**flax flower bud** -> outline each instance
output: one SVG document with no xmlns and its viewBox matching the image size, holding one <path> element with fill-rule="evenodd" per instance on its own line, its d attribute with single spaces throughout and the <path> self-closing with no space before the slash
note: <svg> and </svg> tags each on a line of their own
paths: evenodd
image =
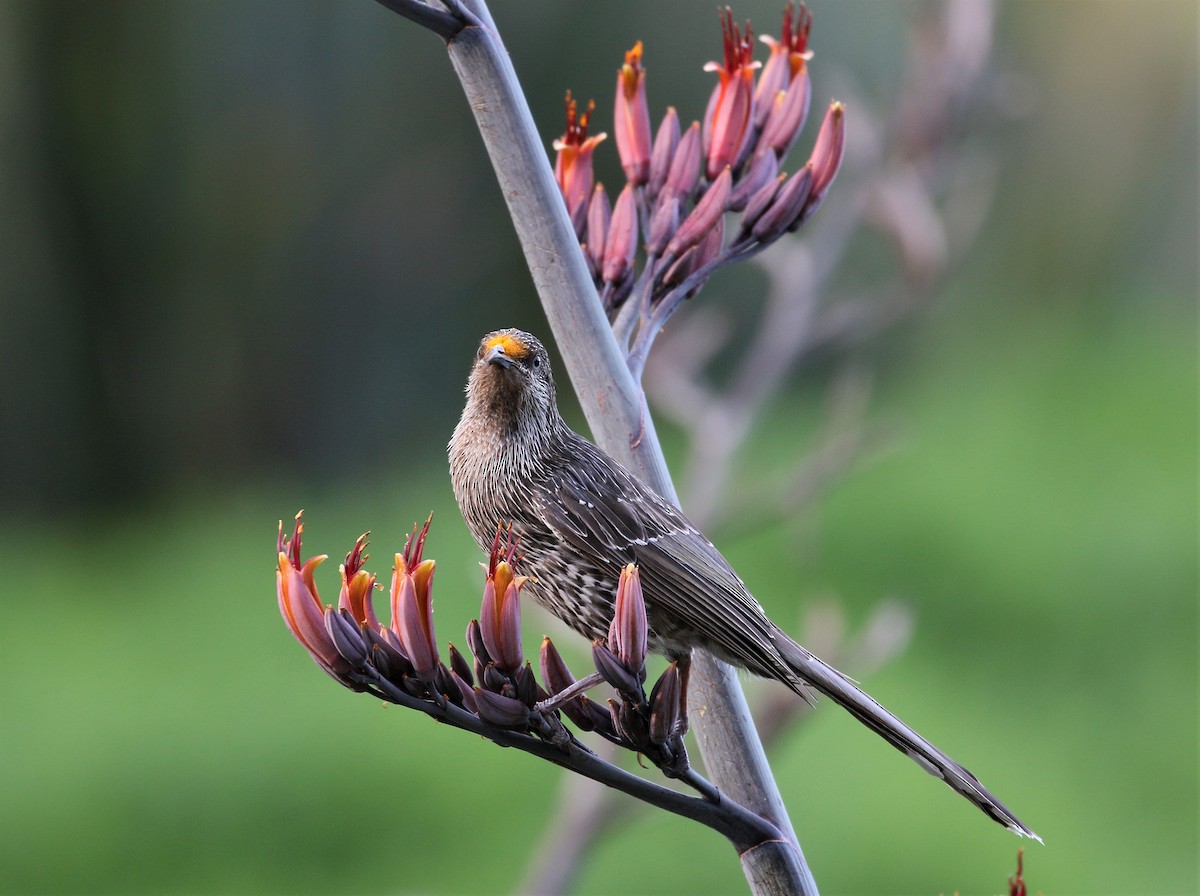
<svg viewBox="0 0 1200 896">
<path fill-rule="evenodd" d="M 636 198 L 633 185 L 627 183 L 615 204 L 609 226 L 601 275 L 604 281 L 612 283 L 621 283 L 632 269 L 637 247 L 638 229 Z"/>
<path fill-rule="evenodd" d="M 599 278 L 603 264 L 607 235 L 611 218 L 611 206 L 602 184 L 597 183 L 588 207 L 586 238 L 586 259 L 594 279 Z"/>
<path fill-rule="evenodd" d="M 746 172 L 736 185 L 730 197 L 729 206 L 731 211 L 741 211 L 745 209 L 751 197 L 775 177 L 778 172 L 778 163 L 773 153 L 763 153 L 755 158 Z"/>
<path fill-rule="evenodd" d="M 625 54 L 625 63 L 618 72 L 615 108 L 615 123 L 614 128 L 618 152 L 628 182 L 635 185 L 645 184 L 649 178 L 651 151 L 651 131 L 645 86 L 646 71 L 641 65 L 643 46 L 639 40 L 632 49 Z"/>
<path fill-rule="evenodd" d="M 690 195 L 698 179 L 702 153 L 700 127 L 698 123 L 694 122 L 681 138 L 669 169 L 663 193 L 669 192 L 684 199 Z"/>
<path fill-rule="evenodd" d="M 817 137 L 810 160 L 813 170 L 812 198 L 805 213 L 811 214 L 836 176 L 843 157 L 845 133 L 845 106 L 839 102 L 832 102 L 828 110 Z"/>
<path fill-rule="evenodd" d="M 596 146 L 606 138 L 604 133 L 588 137 L 588 123 L 595 103 L 589 102 L 587 109 L 580 115 L 577 104 L 568 91 L 566 97 L 566 131 L 562 137 L 554 141 L 553 146 L 557 153 L 555 165 L 555 177 L 564 198 L 570 218 L 578 236 L 582 237 L 586 219 L 587 208 L 593 185 L 593 155 Z"/>
<path fill-rule="evenodd" d="M 674 107 L 669 106 L 656 134 L 651 154 L 649 180 L 647 186 L 648 197 L 653 200 L 657 197 L 665 184 L 668 172 L 680 139 L 680 128 L 677 114 Z"/>
<path fill-rule="evenodd" d="M 732 186 L 732 171 L 727 166 L 705 192 L 696 206 L 680 226 L 667 246 L 667 254 L 676 256 L 697 243 L 710 231 L 728 208 Z"/>
<path fill-rule="evenodd" d="M 671 191 L 664 191 L 655 208 L 650 223 L 646 246 L 647 255 L 656 256 L 661 255 L 667 244 L 678 228 L 682 204 L 680 198 Z"/>
<path fill-rule="evenodd" d="M 779 238 L 801 215 L 810 196 L 813 178 L 811 163 L 809 163 L 780 187 L 770 204 L 750 228 L 752 235 L 765 244 Z"/>
<path fill-rule="evenodd" d="M 419 532 L 414 526 L 414 533 L 406 541 L 404 552 L 396 554 L 391 587 L 392 628 L 417 674 L 423 680 L 429 683 L 440 661 L 434 631 L 432 601 L 432 578 L 436 562 L 432 560 L 422 561 L 421 557 L 431 518 Z"/>
<path fill-rule="evenodd" d="M 723 35 L 724 51 L 724 63 L 709 62 L 704 70 L 717 72 L 719 81 L 711 98 L 706 116 L 706 176 L 713 180 L 726 166 L 739 166 L 752 129 L 751 125 L 754 106 L 754 72 L 760 65 L 752 61 L 752 34 L 747 22 L 744 36 L 733 20 L 732 13 L 727 7 L 720 15 Z"/>
<path fill-rule="evenodd" d="M 614 615 L 610 625 L 608 639 L 610 648 L 624 666 L 644 680 L 645 674 L 644 668 L 648 649 L 648 625 L 638 569 L 635 564 L 628 564 L 622 569 L 615 596 Z"/>
<path fill-rule="evenodd" d="M 794 143 L 805 122 L 811 98 L 811 83 L 805 68 L 793 80 L 786 90 L 776 95 L 770 106 L 769 114 L 759 141 L 758 151 L 764 154 L 769 151 L 782 160 Z"/>
<path fill-rule="evenodd" d="M 650 712 L 649 727 L 649 739 L 656 744 L 662 745 L 681 728 L 681 720 L 684 714 L 682 699 L 683 690 L 677 662 L 671 662 L 654 686 L 649 699 Z"/>
<path fill-rule="evenodd" d="M 765 126 L 773 102 L 779 93 L 788 89 L 790 84 L 802 73 L 806 73 L 806 64 L 812 55 L 807 46 L 813 16 L 802 3 L 799 14 L 795 17 L 793 26 L 794 5 L 789 2 L 784 10 L 780 39 L 764 35 L 759 39 L 770 47 L 770 54 L 761 74 L 756 92 L 755 125 L 760 128 Z"/>
</svg>

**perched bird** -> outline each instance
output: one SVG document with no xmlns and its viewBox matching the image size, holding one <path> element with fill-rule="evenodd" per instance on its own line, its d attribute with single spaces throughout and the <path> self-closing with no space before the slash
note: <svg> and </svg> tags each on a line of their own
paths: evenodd
<svg viewBox="0 0 1200 896">
<path fill-rule="evenodd" d="M 559 413 L 548 354 L 534 335 L 510 328 L 489 333 L 481 342 L 466 386 L 466 405 L 449 444 L 450 473 L 459 508 L 476 541 L 487 550 L 500 526 L 511 524 L 523 551 L 523 571 L 534 578 L 525 592 L 588 639 L 605 638 L 613 614 L 615 589 L 623 565 L 635 562 L 639 568 L 649 625 L 651 648 L 672 658 L 687 658 L 696 647 L 760 676 L 780 681 L 803 696 L 806 684 L 831 698 L 880 736 L 1016 834 L 1040 839 L 982 786 L 976 778 L 872 699 L 842 674 L 803 648 L 776 626 L 713 544 L 681 512 L 597 447 L 570 429 Z"/>
</svg>

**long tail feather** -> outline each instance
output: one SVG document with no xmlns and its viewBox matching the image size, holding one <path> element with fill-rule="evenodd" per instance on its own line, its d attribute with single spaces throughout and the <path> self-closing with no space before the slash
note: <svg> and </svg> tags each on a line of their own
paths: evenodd
<svg viewBox="0 0 1200 896">
<path fill-rule="evenodd" d="M 1009 809 L 989 792 L 971 772 L 948 757 L 869 696 L 844 675 L 807 651 L 777 629 L 773 636 L 781 657 L 800 679 L 830 698 L 926 770 L 973 803 L 992 819 L 1019 835 L 1042 842 L 1042 838 L 1018 819 Z"/>
</svg>

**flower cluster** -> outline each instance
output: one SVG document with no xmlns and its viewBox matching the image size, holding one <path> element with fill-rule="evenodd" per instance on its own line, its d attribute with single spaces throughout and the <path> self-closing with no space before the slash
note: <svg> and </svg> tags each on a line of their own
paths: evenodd
<svg viewBox="0 0 1200 896">
<path fill-rule="evenodd" d="M 821 203 L 841 164 L 844 141 L 844 107 L 836 101 L 829 106 L 809 160 L 792 175 L 781 169 L 805 122 L 811 98 L 808 40 L 813 18 L 806 8 L 787 5 L 779 38 L 763 37 L 771 53 L 764 66 L 754 60 L 751 26 L 738 27 L 728 7 L 722 12 L 723 60 L 704 66 L 718 77 L 703 118 L 682 131 L 677 111 L 669 106 L 652 138 L 641 42 L 628 52 L 617 74 L 614 120 L 615 142 L 627 182 L 612 204 L 602 184 L 593 184 L 593 153 L 606 134 L 587 136 L 593 104 L 582 115 L 568 92 L 566 133 L 556 141 L 556 176 L 602 302 L 630 350 L 631 366 L 638 375 L 651 341 L 680 303 L 695 294 L 716 268 L 756 253 L 805 222 Z M 726 217 L 729 212 L 740 216 L 727 232 Z M 640 242 L 642 265 L 636 266 Z"/>
<path fill-rule="evenodd" d="M 432 590 L 435 561 L 422 559 L 430 521 L 412 531 L 402 553 L 396 554 L 390 591 L 391 625 L 380 623 L 371 604 L 377 576 L 364 570 L 366 537 L 361 535 L 341 566 L 342 587 L 336 607 L 321 604 L 313 571 L 326 557 L 301 558 L 303 524 L 299 513 L 290 539 L 279 526 L 277 592 L 281 613 L 288 628 L 319 666 L 346 687 L 396 701 L 393 689 L 428 705 L 419 708 L 455 724 L 444 712 L 453 705 L 492 728 L 525 733 L 561 747 L 574 740 L 560 721 L 560 710 L 581 730 L 593 731 L 615 743 L 645 755 L 670 776 L 689 769 L 682 739 L 686 729 L 686 667 L 672 662 L 646 697 L 644 689 L 649 631 L 637 568 L 631 564 L 623 570 L 615 597 L 615 610 L 608 638 L 593 643 L 593 658 L 598 672 L 577 681 L 549 638 L 544 638 L 539 656 L 542 678 L 550 692 L 540 685 L 522 651 L 520 593 L 528 579 L 515 573 L 518 546 L 508 533 L 497 532 L 486 567 L 480 618 L 470 622 L 465 633 L 471 661 L 450 643 L 447 663 L 441 657 L 434 632 Z M 584 694 L 585 688 L 607 681 L 617 692 L 604 706 Z"/>
</svg>

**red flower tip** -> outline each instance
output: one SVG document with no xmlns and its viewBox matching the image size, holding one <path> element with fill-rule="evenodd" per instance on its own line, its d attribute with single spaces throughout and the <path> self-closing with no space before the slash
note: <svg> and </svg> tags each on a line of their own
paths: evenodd
<svg viewBox="0 0 1200 896">
<path fill-rule="evenodd" d="M 589 100 L 586 109 L 581 115 L 578 110 L 578 104 L 568 89 L 565 96 L 566 112 L 566 130 L 563 137 L 556 141 L 556 149 L 560 143 L 564 146 L 582 147 L 587 141 L 589 120 L 595 106 L 594 101 Z"/>
<path fill-rule="evenodd" d="M 277 543 L 277 553 L 286 555 L 290 563 L 296 570 L 300 570 L 302 566 L 301 555 L 301 543 L 304 526 L 302 520 L 303 509 L 296 514 L 293 532 L 290 539 L 284 535 L 281 520 L 279 524 Z"/>
<path fill-rule="evenodd" d="M 370 533 L 366 532 L 359 536 L 354 546 L 345 558 L 343 566 L 345 577 L 351 578 L 362 569 L 369 556 L 364 550 L 369 543 L 367 540 Z"/>
<path fill-rule="evenodd" d="M 746 22 L 744 36 L 734 21 L 731 9 L 727 6 L 724 10 L 719 13 L 723 35 L 724 57 L 724 71 L 726 75 L 731 74 L 738 69 L 751 65 L 753 52 L 752 33 L 749 22 Z"/>
<path fill-rule="evenodd" d="M 502 562 L 512 566 L 521 558 L 518 552 L 519 538 L 513 536 L 511 523 L 506 526 L 499 525 L 490 550 L 489 563 L 487 569 L 488 578 L 495 578 L 498 566 Z M 500 540 L 503 533 L 504 541 Z"/>
<path fill-rule="evenodd" d="M 432 512 L 419 531 L 414 523 L 413 533 L 406 538 L 402 558 L 409 572 L 420 565 L 423 549 L 432 519 Z"/>
<path fill-rule="evenodd" d="M 1015 877 L 1009 877 L 1009 890 L 1010 896 L 1026 896 L 1027 892 L 1026 884 L 1023 879 L 1023 848 L 1018 850 L 1017 863 L 1017 871 Z"/>
<path fill-rule="evenodd" d="M 812 21 L 812 13 L 807 8 L 805 4 L 801 3 L 799 13 L 793 21 L 794 5 L 790 1 L 784 9 L 780 42 L 789 52 L 793 77 L 798 71 L 805 61 L 812 56 L 807 47 Z"/>
</svg>

